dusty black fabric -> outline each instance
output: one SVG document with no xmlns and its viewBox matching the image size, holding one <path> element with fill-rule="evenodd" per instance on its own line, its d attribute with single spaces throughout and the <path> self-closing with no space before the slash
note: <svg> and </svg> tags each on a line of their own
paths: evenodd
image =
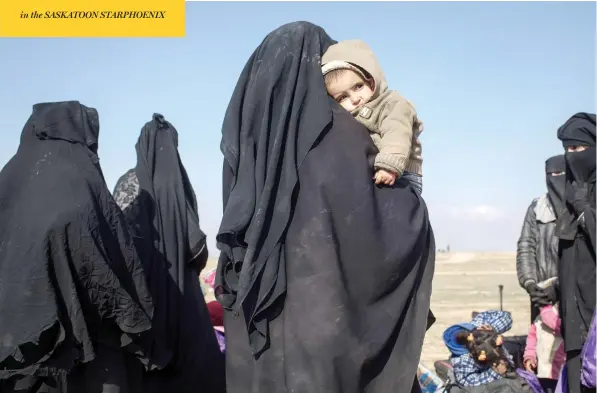
<svg viewBox="0 0 597 393">
<path fill-rule="evenodd" d="M 350 114 L 329 100 L 334 107 L 333 125 L 320 142 L 307 156 L 299 170 L 300 189 L 297 193 L 293 216 L 285 240 L 285 256 L 287 276 L 287 295 L 278 317 L 270 321 L 270 346 L 256 361 L 252 355 L 244 322 L 227 310 L 225 317 L 227 340 L 227 376 L 229 393 L 307 392 L 358 393 L 410 392 L 417 369 L 429 314 L 431 284 L 435 259 L 435 244 L 424 202 L 405 180 L 400 179 L 393 188 L 376 188 L 372 181 L 372 164 L 376 151 L 365 128 L 354 120 Z M 346 170 L 351 176 L 337 176 Z"/>
<path fill-rule="evenodd" d="M 234 306 L 225 311 L 227 346 L 227 391 L 231 393 L 306 392 L 347 393 L 420 392 L 415 377 L 427 324 L 433 320 L 429 307 L 435 256 L 434 239 L 425 204 L 405 179 L 399 179 L 393 188 L 379 188 L 374 185 L 372 166 L 377 151 L 365 128 L 329 97 L 323 97 L 325 90 L 318 60 L 325 46 L 317 45 L 326 34 L 320 28 L 307 23 L 293 23 L 282 27 L 270 34 L 258 49 L 241 77 L 226 118 L 227 124 L 240 124 L 240 119 L 253 118 L 253 128 L 250 122 L 237 127 L 234 150 L 227 147 L 228 135 L 224 139 L 224 201 L 227 214 L 242 200 L 255 200 L 255 187 L 249 182 L 241 182 L 241 176 L 261 179 L 260 185 L 270 196 L 261 203 L 257 211 L 248 211 L 250 225 L 259 220 L 280 218 L 284 220 L 264 227 L 278 236 L 283 247 L 276 249 L 276 268 L 285 272 L 283 297 L 261 315 L 267 319 L 268 344 L 257 358 L 244 313 L 252 312 L 253 308 L 244 306 L 237 317 Z M 232 252 L 229 248 L 220 259 L 219 286 L 228 285 Z M 255 287 L 268 286 L 280 276 L 265 270 L 257 270 Z M 301 147 L 291 146 L 275 155 L 270 143 L 282 149 L 282 141 L 298 140 Z M 249 291 L 245 301 L 254 306 L 267 292 Z M 262 117 L 288 120 L 258 123 Z M 302 72 L 290 72 L 300 59 Z M 258 269 L 246 262 L 241 269 Z M 260 94 L 241 94 L 252 89 Z M 262 181 L 269 170 L 268 181 Z"/>
<path fill-rule="evenodd" d="M 560 155 L 549 158 L 545 163 L 546 181 L 548 191 L 547 195 L 557 219 L 559 214 L 564 208 L 564 200 L 566 180 L 565 175 L 559 175 L 553 176 L 552 173 L 560 173 L 566 171 L 566 165 L 564 155 Z"/>
<path fill-rule="evenodd" d="M 564 147 L 580 145 L 587 146 L 595 146 L 595 142 L 596 138 L 595 131 L 596 115 L 591 113 L 579 112 L 571 117 L 568 121 L 559 128 L 557 132 L 557 137 L 561 140 Z"/>
<path fill-rule="evenodd" d="M 153 307 L 142 268 L 124 217 L 107 189 L 96 154 L 99 130 L 98 111 L 75 102 L 36 104 L 23 130 L 18 151 L 0 172 L 0 316 L 0 379 L 27 375 L 61 377 L 93 361 L 105 344 L 117 350 L 136 341 L 141 333 L 150 329 Z"/>
<path fill-rule="evenodd" d="M 168 364 L 164 370 L 147 373 L 147 392 L 175 392 L 180 393 L 202 391 L 213 393 L 223 392 L 225 381 L 223 356 L 219 349 L 199 282 L 198 275 L 199 269 L 205 264 L 207 257 L 206 237 L 200 228 L 196 197 L 178 152 L 178 134 L 176 129 L 159 114 L 155 114 L 150 122 L 146 123 L 136 144 L 137 164 L 134 171 L 129 171 L 118 181 L 114 191 L 115 199 L 120 203 L 135 236 L 137 248 L 143 258 L 144 268 L 155 306 L 155 315 L 153 320 L 155 343 L 154 361 L 160 366 Z"/>
<path fill-rule="evenodd" d="M 577 183 L 574 188 L 577 188 L 578 185 L 582 185 L 592 181 L 595 176 L 595 168 L 596 164 L 595 159 L 596 155 L 595 146 L 594 144 L 583 151 L 571 152 L 566 152 L 565 156 L 567 173 L 568 171 L 570 174 L 570 183 Z M 567 195 L 566 198 L 568 203 L 576 208 L 576 200 Z M 574 194 L 570 194 L 570 196 L 574 196 Z"/>
<path fill-rule="evenodd" d="M 285 256 L 283 239 L 291 217 L 293 193 L 297 185 L 297 172 L 306 155 L 331 121 L 332 117 L 320 65 L 322 54 L 333 42 L 321 27 L 304 22 L 287 24 L 269 34 L 252 55 L 242 72 L 228 107 L 223 124 L 221 148 L 227 164 L 232 170 L 232 180 L 228 188 L 223 216 L 217 239 L 221 254 L 216 280 L 218 299 L 225 308 L 238 314 L 240 310 L 244 311 L 250 342 L 256 356 L 268 346 L 268 322 L 272 317 L 273 307 L 278 300 L 282 301 L 286 289 Z"/>
<path fill-rule="evenodd" d="M 559 249 L 559 280 L 561 296 L 560 303 L 562 319 L 562 331 L 569 370 L 568 377 L 569 393 L 580 393 L 580 352 L 588 331 L 594 311 L 596 298 L 595 235 L 595 114 L 580 113 L 571 117 L 558 131 L 558 137 L 565 146 L 582 145 L 590 147 L 582 152 L 565 152 L 566 170 L 566 188 L 565 192 L 566 208 L 558 218 L 555 234 L 560 238 Z"/>
</svg>

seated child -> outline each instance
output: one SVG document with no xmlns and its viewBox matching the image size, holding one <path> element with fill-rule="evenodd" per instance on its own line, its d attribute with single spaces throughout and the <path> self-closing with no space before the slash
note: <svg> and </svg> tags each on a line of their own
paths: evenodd
<svg viewBox="0 0 597 393">
<path fill-rule="evenodd" d="M 404 177 L 420 194 L 422 190 L 422 149 L 419 136 L 423 129 L 412 104 L 397 92 L 388 89 L 383 72 L 374 54 L 367 44 L 359 40 L 346 40 L 330 46 L 322 58 L 322 69 L 328 93 L 342 106 L 353 114 L 357 120 L 369 129 L 372 138 L 379 151 L 374 164 L 376 184 L 393 185 L 397 178 Z"/>
<path fill-rule="evenodd" d="M 503 377 L 514 370 L 513 364 L 507 351 L 502 347 L 503 337 L 490 330 L 475 329 L 471 332 L 464 330 L 457 333 L 457 341 L 461 344 L 466 346 L 468 353 L 458 357 L 459 361 L 452 362 L 454 375 L 457 383 L 462 386 L 478 386 L 488 384 Z M 472 362 L 465 360 L 472 359 Z"/>
<path fill-rule="evenodd" d="M 457 382 L 464 386 L 479 386 L 493 381 L 499 378 L 499 374 L 490 367 L 483 366 L 479 364 L 477 359 L 472 356 L 469 350 L 468 340 L 463 340 L 463 338 L 468 339 L 469 334 L 473 332 L 486 332 L 491 335 L 498 336 L 508 331 L 512 325 L 512 318 L 509 312 L 498 310 L 487 310 L 476 315 L 470 323 L 459 323 L 451 326 L 446 329 L 443 334 L 443 338 L 444 342 L 451 354 L 450 360 Z M 504 353 L 508 352 L 503 347 Z"/>
<path fill-rule="evenodd" d="M 531 326 L 528 334 L 524 356 L 524 366 L 527 371 L 531 371 L 535 370 L 540 383 L 546 393 L 555 391 L 560 372 L 566 360 L 566 355 L 564 349 L 563 340 L 560 333 L 561 321 L 558 311 L 558 304 L 541 307 L 539 315 Z"/>
</svg>

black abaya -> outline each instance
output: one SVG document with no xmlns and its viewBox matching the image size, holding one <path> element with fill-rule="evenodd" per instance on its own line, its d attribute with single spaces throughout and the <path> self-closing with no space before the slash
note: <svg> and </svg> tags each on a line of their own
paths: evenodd
<svg viewBox="0 0 597 393">
<path fill-rule="evenodd" d="M 25 376 L 50 377 L 54 382 L 77 391 L 70 377 L 91 372 L 99 353 L 110 352 L 122 359 L 121 346 L 136 352 L 139 334 L 150 329 L 153 307 L 142 268 L 124 217 L 107 189 L 97 158 L 99 126 L 97 111 L 75 102 L 36 104 L 24 128 L 17 153 L 0 172 L 0 314 L 2 318 L 0 325 L 0 380 Z M 125 376 L 114 379 L 114 374 L 104 371 L 104 375 L 95 374 L 93 392 L 109 381 L 127 391 Z M 62 379 L 70 372 L 69 381 Z"/>
<path fill-rule="evenodd" d="M 222 252 L 216 278 L 216 292 L 222 305 L 237 314 L 243 309 L 254 355 L 258 356 L 268 346 L 268 324 L 277 301 L 283 301 L 286 285 L 283 239 L 292 213 L 292 195 L 297 185 L 297 170 L 314 144 L 331 122 L 331 111 L 320 67 L 322 54 L 333 42 L 321 28 L 305 22 L 289 24 L 270 33 L 251 57 L 242 72 L 226 112 L 222 130 L 221 148 L 227 162 L 233 172 L 233 180 L 226 192 L 223 217 L 217 238 L 218 246 Z"/>
<path fill-rule="evenodd" d="M 159 366 L 168 365 L 164 370 L 149 372 L 146 376 L 146 392 L 167 393 L 197 392 L 216 393 L 225 391 L 224 358 L 219 349 L 199 282 L 198 273 L 207 260 L 206 235 L 200 230 L 196 197 L 178 153 L 178 134 L 175 128 L 160 115 L 155 114 L 152 120 L 144 126 L 136 146 L 137 164 L 135 169 L 126 173 L 117 183 L 114 194 L 123 209 L 136 238 L 137 249 L 143 257 L 144 268 L 155 306 L 153 329 L 156 345 L 152 360 Z"/>
<path fill-rule="evenodd" d="M 295 23 L 283 26 L 269 35 L 255 52 L 242 74 L 227 112 L 222 143 L 226 159 L 224 166 L 224 218 L 218 241 L 223 251 L 220 260 L 216 293 L 227 308 L 225 319 L 227 342 L 227 387 L 229 393 L 307 392 L 354 393 L 410 392 L 419 390 L 418 384 L 413 383 L 430 314 L 429 307 L 435 256 L 434 238 L 424 202 L 405 180 L 399 179 L 393 188 L 377 188 L 372 181 L 372 166 L 376 150 L 364 127 L 326 95 L 319 59 L 331 41 L 319 27 L 306 23 Z M 227 218 L 233 213 L 248 216 L 248 233 L 261 226 L 262 242 L 245 235 L 238 225 L 235 238 L 224 230 Z M 238 309 L 239 296 L 244 274 L 249 274 L 256 290 L 248 289 L 242 308 Z M 274 259 L 263 251 L 273 231 L 277 235 Z M 266 338 L 263 349 L 251 336 L 256 330 Z M 263 330 L 250 325 L 256 316 L 265 321 Z M 277 286 L 282 273 L 284 280 L 279 292 L 261 290 Z M 282 153 L 275 153 L 279 143 L 286 143 Z M 246 259 L 251 248 L 257 259 Z M 265 265 L 254 262 L 260 258 Z"/>
<path fill-rule="evenodd" d="M 573 146 L 587 146 L 586 151 L 565 152 L 566 173 L 565 208 L 559 216 L 556 226 L 556 236 L 560 237 L 559 248 L 559 263 L 560 307 L 562 318 L 562 334 L 567 357 L 568 379 L 568 392 L 573 393 L 581 393 L 580 371 L 581 367 L 581 350 L 587 335 L 595 309 L 596 295 L 595 224 L 595 148 L 596 122 L 594 114 L 578 113 L 570 118 L 558 131 L 558 137 L 562 142 L 564 147 Z"/>
</svg>

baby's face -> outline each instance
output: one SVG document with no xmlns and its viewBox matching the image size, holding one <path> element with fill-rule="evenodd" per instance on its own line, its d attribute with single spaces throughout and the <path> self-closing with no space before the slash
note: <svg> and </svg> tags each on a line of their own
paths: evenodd
<svg viewBox="0 0 597 393">
<path fill-rule="evenodd" d="M 373 91 L 368 83 L 361 78 L 358 74 L 352 71 L 348 71 L 341 74 L 331 83 L 327 87 L 328 93 L 344 108 L 349 111 L 353 111 L 366 104 L 373 95 Z"/>
</svg>

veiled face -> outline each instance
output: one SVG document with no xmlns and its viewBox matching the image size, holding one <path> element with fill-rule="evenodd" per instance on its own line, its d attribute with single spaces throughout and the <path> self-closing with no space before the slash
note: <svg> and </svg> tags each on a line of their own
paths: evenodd
<svg viewBox="0 0 597 393">
<path fill-rule="evenodd" d="M 565 150 L 567 152 L 581 152 L 588 149 L 588 146 L 584 145 L 575 145 L 571 146 L 567 146 Z"/>
</svg>

